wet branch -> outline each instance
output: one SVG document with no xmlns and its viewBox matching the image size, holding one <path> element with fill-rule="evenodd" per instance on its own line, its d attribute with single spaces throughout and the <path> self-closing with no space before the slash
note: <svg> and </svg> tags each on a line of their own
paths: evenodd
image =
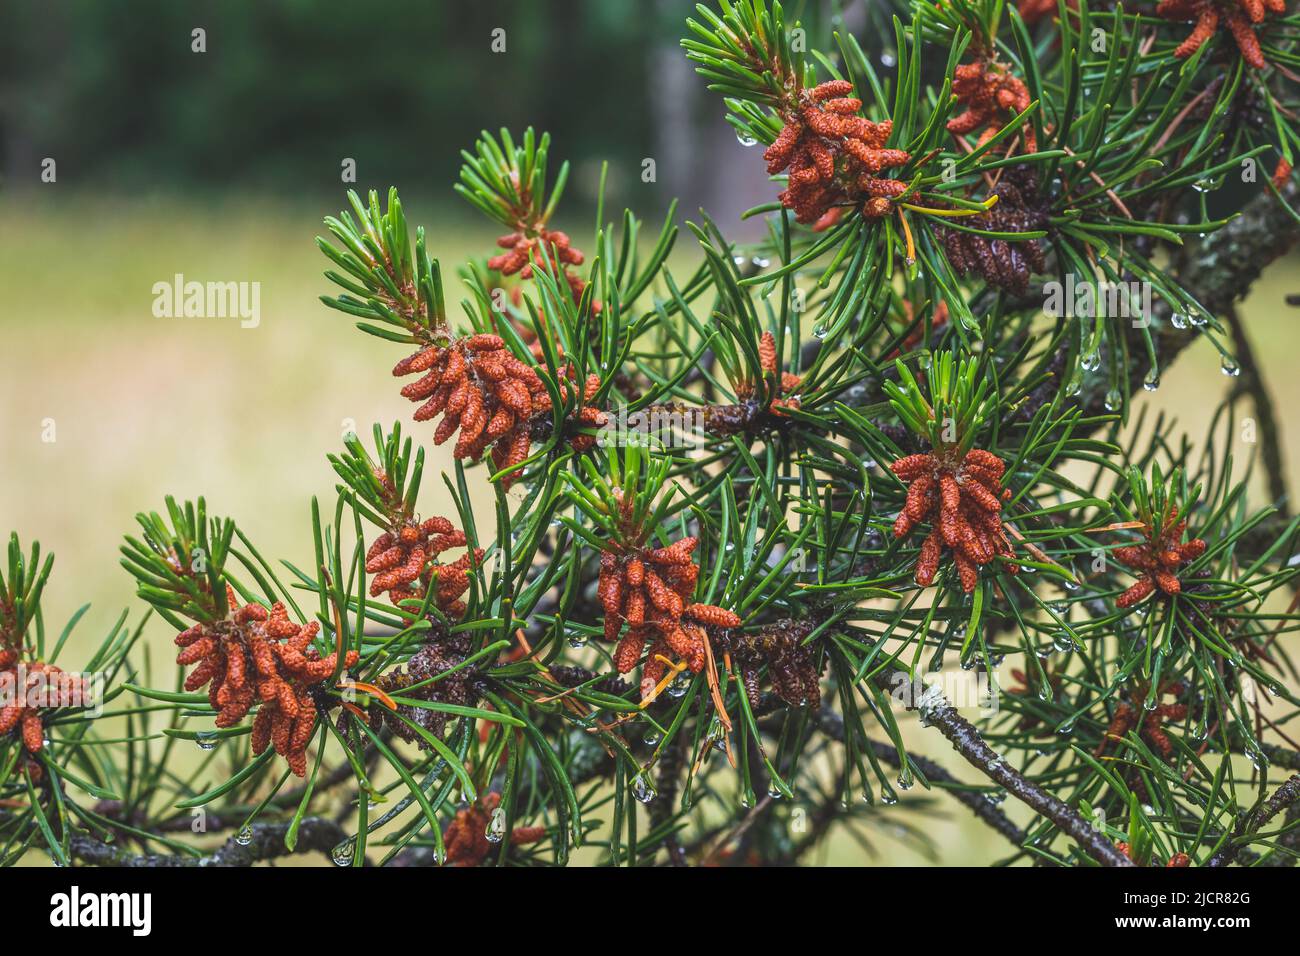
<svg viewBox="0 0 1300 956">
<path fill-rule="evenodd" d="M 1244 846 L 1242 838 L 1257 831 L 1268 823 L 1272 818 L 1293 806 L 1300 800 L 1300 774 L 1296 774 L 1283 783 L 1256 813 L 1244 815 L 1238 822 L 1231 841 L 1205 863 L 1206 867 L 1219 867 L 1226 866 L 1234 862 Z"/>
<path fill-rule="evenodd" d="M 88 865 L 134 868 L 207 867 L 247 867 L 259 862 L 281 858 L 296 854 L 319 852 L 328 856 L 336 845 L 348 838 L 347 832 L 335 821 L 319 817 L 302 819 L 298 832 L 294 850 L 286 848 L 285 841 L 290 823 L 253 824 L 246 844 L 236 837 L 232 837 L 213 853 L 205 856 L 154 854 L 135 855 L 124 849 L 104 842 L 82 831 L 72 833 L 69 840 L 69 853 L 73 859 Z"/>
</svg>

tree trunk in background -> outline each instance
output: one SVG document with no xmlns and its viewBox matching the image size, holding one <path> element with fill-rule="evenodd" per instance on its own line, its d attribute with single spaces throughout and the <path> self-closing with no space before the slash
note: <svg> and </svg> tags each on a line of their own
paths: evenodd
<svg viewBox="0 0 1300 956">
<path fill-rule="evenodd" d="M 767 177 L 758 154 L 762 147 L 743 147 L 728 123 L 718 121 L 725 108 L 718 96 L 709 92 L 675 40 L 660 43 L 649 58 L 651 74 L 647 82 L 651 91 L 653 134 L 658 181 L 665 203 L 677 197 L 682 217 L 696 219 L 703 207 L 729 237 L 740 242 L 755 239 L 763 233 L 762 221 L 740 222 L 740 215 L 748 208 L 775 197 L 779 189 Z M 679 19 L 682 6 L 675 0 L 655 0 L 658 16 Z"/>
</svg>

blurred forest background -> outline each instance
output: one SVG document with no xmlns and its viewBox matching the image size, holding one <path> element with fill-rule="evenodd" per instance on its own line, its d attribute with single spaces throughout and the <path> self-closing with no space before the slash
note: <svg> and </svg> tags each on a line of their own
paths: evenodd
<svg viewBox="0 0 1300 956">
<path fill-rule="evenodd" d="M 410 221 L 425 225 L 457 300 L 455 269 L 468 258 L 491 255 L 496 231 L 451 192 L 461 153 L 483 128 L 535 126 L 553 133 L 553 155 L 575 167 L 559 224 L 587 249 L 601 164 L 608 162 L 607 209 L 629 206 L 657 224 L 672 197 L 679 197 L 682 222 L 702 206 L 735 238 L 753 238 L 758 222 L 741 223 L 741 211 L 774 196 L 756 151 L 737 143 L 717 98 L 693 75 L 677 44 L 693 5 L 685 0 L 526 0 L 474 3 L 433 0 L 378 0 L 361 4 L 274 0 L 136 0 L 128 5 L 79 0 L 8 0 L 0 9 L 0 477 L 0 524 L 58 554 L 45 606 L 55 630 L 86 601 L 94 604 L 66 652 L 69 665 L 133 602 L 130 579 L 117 565 L 117 545 L 136 511 L 161 507 L 163 495 L 207 496 L 211 512 L 233 516 L 264 553 L 310 565 L 310 497 L 332 500 L 334 480 L 324 455 L 340 448 L 343 432 L 410 418 L 388 371 L 402 350 L 364 335 L 319 303 L 325 262 L 313 244 L 322 217 L 343 208 L 345 189 L 400 187 Z M 1300 336 L 1283 296 L 1296 290 L 1294 258 L 1277 265 L 1251 292 L 1242 312 L 1280 411 L 1289 485 L 1296 488 L 1300 378 L 1290 371 Z M 1199 342 L 1143 401 L 1173 415 L 1193 440 L 1201 439 L 1216 401 L 1238 381 L 1223 377 L 1215 350 Z M 154 318 L 152 286 L 179 273 L 188 280 L 261 283 L 260 324 L 242 329 L 237 319 Z M 1006 848 L 949 801 L 912 791 L 903 803 L 930 800 L 939 814 L 924 832 L 946 863 L 992 858 Z M 831 862 L 922 863 L 923 844 L 888 822 L 874 860 L 850 839 L 834 844 Z M 843 22 L 870 41 L 868 3 L 789 2 L 822 30 Z M 166 627 L 153 626 L 147 640 L 155 684 L 171 683 L 173 650 Z M 450 462 L 444 447 L 426 470 L 425 514 L 448 511 L 436 471 Z M 932 739 L 919 749 L 960 770 Z M 674 253 L 685 269 L 694 258 L 687 237 Z M 656 182 L 641 182 L 643 159 L 656 159 Z M 193 29 L 205 29 L 206 53 L 191 52 Z M 492 53 L 492 30 L 505 29 L 506 52 Z M 340 178 L 344 159 L 356 160 L 357 183 Z M 1243 465 L 1255 448 L 1242 440 L 1232 452 Z M 55 159 L 56 181 L 41 181 L 44 160 Z"/>
</svg>

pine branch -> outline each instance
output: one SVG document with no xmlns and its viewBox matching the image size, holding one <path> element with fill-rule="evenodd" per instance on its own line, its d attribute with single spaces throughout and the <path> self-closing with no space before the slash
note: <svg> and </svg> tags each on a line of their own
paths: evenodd
<svg viewBox="0 0 1300 956">
<path fill-rule="evenodd" d="M 1115 847 L 1111 840 L 1076 810 L 1030 781 L 1012 767 L 1005 758 L 988 745 L 974 725 L 960 715 L 948 699 L 933 693 L 920 709 L 923 723 L 939 730 L 961 756 L 991 779 L 997 782 L 1010 794 L 1053 823 L 1091 857 L 1104 865 L 1120 867 L 1133 866 L 1132 861 Z M 909 675 L 901 671 L 892 671 L 877 680 L 882 687 L 898 687 L 898 680 L 911 681 Z"/>
<path fill-rule="evenodd" d="M 296 854 L 319 852 L 329 856 L 334 847 L 348 838 L 348 834 L 337 822 L 319 817 L 309 817 L 302 820 L 297 832 L 297 841 L 293 850 L 286 848 L 285 839 L 291 827 L 290 823 L 273 823 L 253 824 L 250 835 L 231 837 L 215 852 L 206 856 L 193 856 L 156 854 L 134 855 L 120 847 L 105 843 L 82 831 L 76 831 L 69 837 L 69 850 L 71 857 L 89 865 L 134 868 L 243 867 Z"/>
<path fill-rule="evenodd" d="M 1229 865 L 1236 860 L 1244 846 L 1242 838 L 1259 830 L 1278 814 L 1288 809 L 1300 801 L 1300 773 L 1291 777 L 1281 785 L 1259 810 L 1252 814 L 1246 814 L 1239 820 L 1230 842 L 1204 864 L 1208 867 L 1220 867 Z"/>
</svg>

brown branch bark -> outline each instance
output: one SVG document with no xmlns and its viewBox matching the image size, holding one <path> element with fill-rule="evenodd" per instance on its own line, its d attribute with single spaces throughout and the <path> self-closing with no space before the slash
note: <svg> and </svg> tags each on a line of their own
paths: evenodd
<svg viewBox="0 0 1300 956">
<path fill-rule="evenodd" d="M 1234 862 L 1244 845 L 1239 841 L 1244 837 L 1259 830 L 1278 814 L 1288 809 L 1300 800 L 1300 774 L 1296 774 L 1283 783 L 1255 814 L 1244 815 L 1235 828 L 1232 840 L 1206 862 L 1206 867 L 1219 867 L 1226 866 Z"/>
<path fill-rule="evenodd" d="M 1064 833 L 1073 839 L 1085 853 L 1103 865 L 1119 867 L 1133 866 L 1132 861 L 1117 849 L 1107 836 L 1066 803 L 1027 779 L 985 741 L 973 724 L 960 715 L 949 701 L 937 694 L 931 694 L 919 712 L 925 724 L 939 730 L 961 756 L 991 779 L 997 782 L 1010 794 L 1053 823 Z"/>
<path fill-rule="evenodd" d="M 132 868 L 246 867 L 262 861 L 276 859 L 299 853 L 317 852 L 329 855 L 333 848 L 349 836 L 338 823 L 325 818 L 313 817 L 303 819 L 299 828 L 295 849 L 291 851 L 285 845 L 285 837 L 289 829 L 289 823 L 255 824 L 247 843 L 241 843 L 238 837 L 232 837 L 212 854 L 199 857 L 180 855 L 152 854 L 135 855 L 119 847 L 105 843 L 83 831 L 74 831 L 69 838 L 69 851 L 73 859 L 89 865 Z"/>
</svg>

